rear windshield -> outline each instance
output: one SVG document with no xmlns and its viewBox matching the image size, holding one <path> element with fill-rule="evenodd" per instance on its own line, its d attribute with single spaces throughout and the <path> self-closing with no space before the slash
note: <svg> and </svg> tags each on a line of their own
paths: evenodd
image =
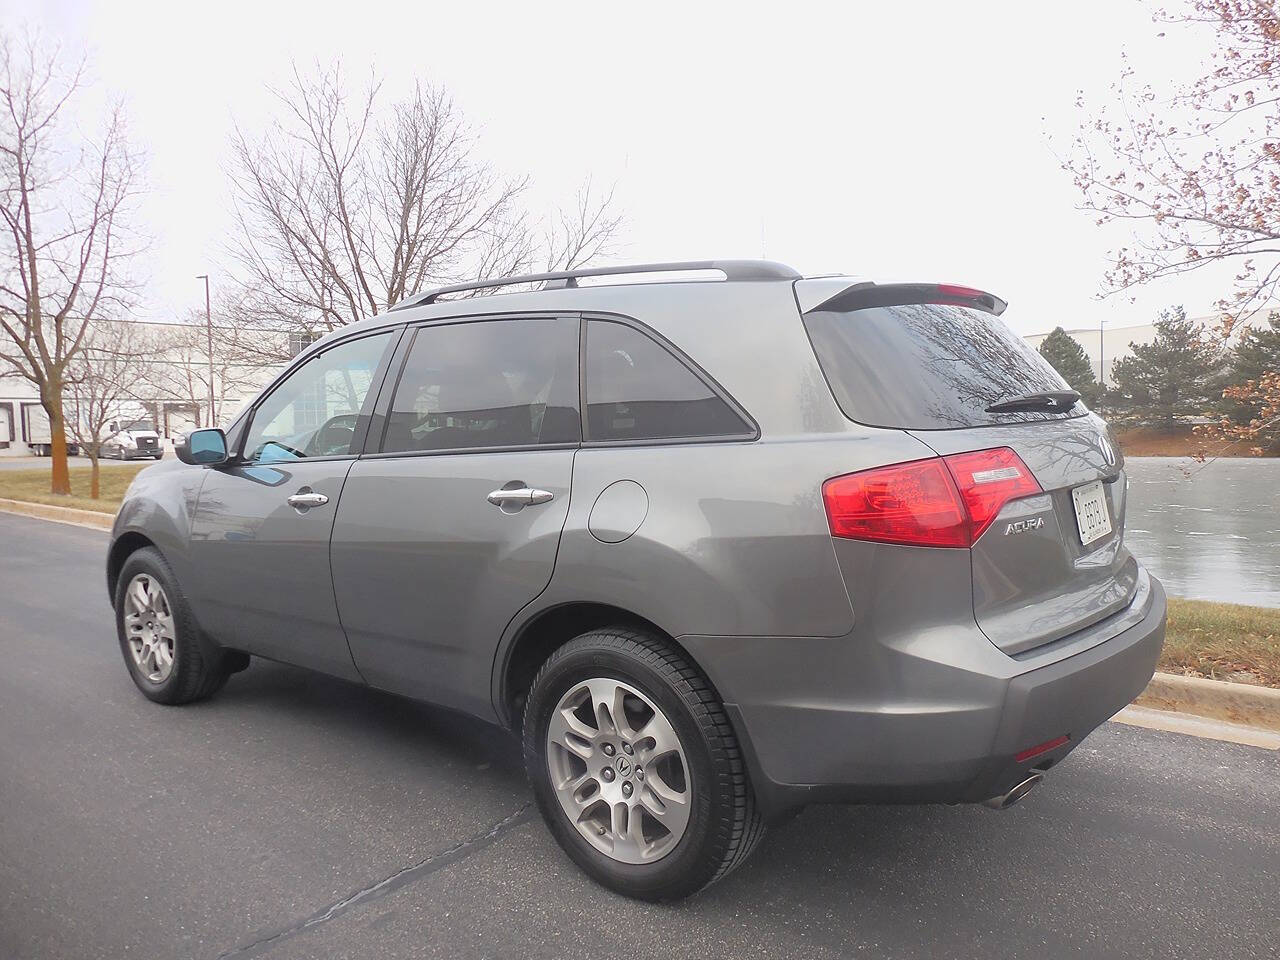
<svg viewBox="0 0 1280 960">
<path fill-rule="evenodd" d="M 1059 411 L 985 412 L 990 404 L 1031 393 L 1070 389 L 1061 377 L 1041 356 L 994 315 L 965 306 L 938 304 L 908 304 L 841 311 L 811 311 L 802 317 L 821 366 L 840 408 L 850 419 L 867 425 L 928 430 L 1059 419 L 1086 413 L 1081 403 Z"/>
</svg>

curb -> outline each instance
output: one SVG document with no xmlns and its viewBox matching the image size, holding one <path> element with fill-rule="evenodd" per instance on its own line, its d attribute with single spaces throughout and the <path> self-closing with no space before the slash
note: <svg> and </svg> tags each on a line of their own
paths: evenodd
<svg viewBox="0 0 1280 960">
<path fill-rule="evenodd" d="M 113 528 L 115 515 L 94 511 L 16 500 L 0 498 L 0 512 L 8 513 L 109 531 Z"/>
<path fill-rule="evenodd" d="M 1130 705 L 1111 718 L 1111 721 L 1152 730 L 1175 733 L 1272 750 L 1280 752 L 1280 732 L 1256 727 L 1238 725 L 1187 713 L 1173 712 L 1138 706 Z"/>
<path fill-rule="evenodd" d="M 1138 706 L 1195 715 L 1266 730 L 1280 731 L 1280 689 L 1247 684 L 1175 675 L 1156 672 L 1143 693 L 1133 702 Z"/>
</svg>

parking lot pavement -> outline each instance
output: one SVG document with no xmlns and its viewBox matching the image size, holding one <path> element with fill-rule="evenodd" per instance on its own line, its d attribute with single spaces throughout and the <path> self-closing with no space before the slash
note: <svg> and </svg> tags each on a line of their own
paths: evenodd
<svg viewBox="0 0 1280 960">
<path fill-rule="evenodd" d="M 1280 957 L 1280 753 L 1109 724 L 1092 737 L 1024 803 L 1002 814 L 975 807 L 814 807 L 773 832 L 746 867 L 683 905 L 655 906 L 626 901 L 590 883 L 560 852 L 532 811 L 514 743 L 484 724 L 285 666 L 257 662 L 209 703 L 179 709 L 156 706 L 139 696 L 125 673 L 112 629 L 101 567 L 107 537 L 95 531 L 0 514 L 0 957 L 271 957 L 1037 957 Z"/>
</svg>

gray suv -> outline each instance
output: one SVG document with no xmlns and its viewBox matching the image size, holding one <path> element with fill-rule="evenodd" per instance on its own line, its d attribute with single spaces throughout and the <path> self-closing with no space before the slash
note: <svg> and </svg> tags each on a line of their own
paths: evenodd
<svg viewBox="0 0 1280 960">
<path fill-rule="evenodd" d="M 106 569 L 124 660 L 138 689 L 157 703 L 182 704 L 216 692 L 254 654 L 469 713 L 520 734 L 531 787 L 551 831 L 571 858 L 602 884 L 643 899 L 682 898 L 724 875 L 750 855 L 767 823 L 813 802 L 1011 804 L 1146 685 L 1163 642 L 1164 591 L 1123 545 L 1127 474 L 1106 426 L 999 317 L 1006 304 L 981 290 L 938 284 L 876 284 L 843 277 L 804 278 L 780 263 L 709 261 L 560 273 L 441 288 L 323 338 L 300 355 L 227 431 L 197 430 L 178 449 L 179 460 L 143 470 L 128 491 L 115 523 Z M 524 289 L 495 296 L 457 296 L 518 283 Z"/>
</svg>

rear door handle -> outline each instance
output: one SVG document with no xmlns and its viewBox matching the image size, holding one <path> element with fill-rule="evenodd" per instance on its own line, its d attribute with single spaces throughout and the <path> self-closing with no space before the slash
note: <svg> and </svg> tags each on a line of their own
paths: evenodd
<svg viewBox="0 0 1280 960">
<path fill-rule="evenodd" d="M 532 505 L 545 503 L 554 499 L 554 495 L 548 491 L 526 487 L 495 490 L 488 494 L 487 499 L 490 504 L 501 506 L 507 504 Z"/>
<path fill-rule="evenodd" d="M 320 506 L 327 504 L 329 498 L 323 494 L 312 492 L 300 492 L 291 496 L 287 499 L 287 503 L 291 506 L 302 509 Z"/>
</svg>

